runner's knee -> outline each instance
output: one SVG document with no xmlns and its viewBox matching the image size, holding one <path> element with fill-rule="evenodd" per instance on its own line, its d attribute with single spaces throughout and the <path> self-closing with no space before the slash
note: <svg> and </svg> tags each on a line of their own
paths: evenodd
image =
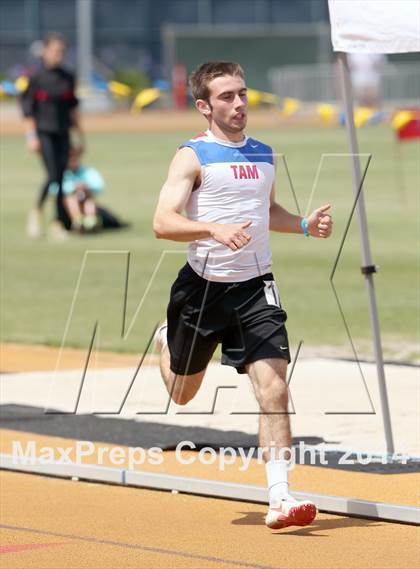
<svg viewBox="0 0 420 569">
<path fill-rule="evenodd" d="M 188 376 L 182 376 L 178 375 L 174 377 L 173 387 L 171 393 L 171 398 L 177 405 L 185 405 L 194 398 L 200 387 L 205 371 L 204 371 Z"/>
<path fill-rule="evenodd" d="M 277 376 L 274 376 L 273 378 L 258 387 L 257 392 L 257 398 L 262 412 L 275 412 L 287 408 L 288 402 L 288 391 L 286 382 Z"/>
</svg>

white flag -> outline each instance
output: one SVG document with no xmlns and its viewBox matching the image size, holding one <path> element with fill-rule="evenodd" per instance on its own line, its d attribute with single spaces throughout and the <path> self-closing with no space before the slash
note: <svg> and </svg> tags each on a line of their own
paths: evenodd
<svg viewBox="0 0 420 569">
<path fill-rule="evenodd" d="M 399 53 L 420 51 L 420 0 L 329 0 L 329 7 L 331 26 L 332 40 L 334 51 L 368 53 Z"/>
</svg>

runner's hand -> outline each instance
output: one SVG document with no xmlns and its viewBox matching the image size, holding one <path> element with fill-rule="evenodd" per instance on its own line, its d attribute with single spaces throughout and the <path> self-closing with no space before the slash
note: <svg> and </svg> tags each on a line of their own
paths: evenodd
<svg viewBox="0 0 420 569">
<path fill-rule="evenodd" d="M 214 224 L 214 228 L 212 232 L 212 237 L 217 241 L 228 247 L 234 251 L 239 249 L 248 244 L 252 237 L 247 233 L 246 229 L 251 225 L 251 221 L 238 224 Z"/>
<path fill-rule="evenodd" d="M 326 213 L 330 208 L 331 204 L 327 204 L 313 211 L 307 219 L 308 226 L 308 230 L 311 236 L 315 237 L 326 238 L 330 236 L 332 232 L 332 226 L 333 222 L 330 214 Z"/>
</svg>

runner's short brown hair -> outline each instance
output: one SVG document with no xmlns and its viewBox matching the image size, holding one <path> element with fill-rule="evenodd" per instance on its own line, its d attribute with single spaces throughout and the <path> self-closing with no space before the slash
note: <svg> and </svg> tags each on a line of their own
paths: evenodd
<svg viewBox="0 0 420 569">
<path fill-rule="evenodd" d="M 238 76 L 244 79 L 244 73 L 242 68 L 237 62 L 221 61 L 213 61 L 202 64 L 194 70 L 190 76 L 190 84 L 194 100 L 201 99 L 208 101 L 210 96 L 209 83 L 215 78 L 227 75 L 234 76 Z"/>
</svg>

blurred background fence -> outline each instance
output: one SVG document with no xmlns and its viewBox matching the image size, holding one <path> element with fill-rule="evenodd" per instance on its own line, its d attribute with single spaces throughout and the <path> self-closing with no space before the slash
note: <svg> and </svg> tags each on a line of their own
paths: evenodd
<svg viewBox="0 0 420 569">
<path fill-rule="evenodd" d="M 339 91 L 336 66 L 332 63 L 323 63 L 321 64 L 299 65 L 289 65 L 271 68 L 268 73 L 270 89 L 275 93 L 282 96 L 291 97 L 304 101 L 335 101 L 339 99 Z M 399 104 L 410 102 L 417 103 L 420 97 L 420 67 L 418 63 L 388 63 L 384 67 L 381 73 L 381 94 L 382 100 Z"/>
<path fill-rule="evenodd" d="M 294 23 L 278 25 L 231 25 L 225 24 L 206 26 L 166 25 L 162 31 L 164 67 L 171 70 L 176 62 L 183 62 L 189 71 L 194 68 L 201 62 L 210 59 L 229 59 L 243 62 L 249 84 L 258 89 L 268 90 L 270 86 L 269 77 L 269 69 L 289 65 L 310 65 L 332 61 L 332 51 L 330 45 L 328 23 L 324 23 L 308 23 L 300 24 Z"/>
<path fill-rule="evenodd" d="M 39 40 L 50 30 L 62 33 L 68 42 L 68 65 L 78 68 L 80 77 L 80 60 L 92 60 L 93 71 L 107 81 L 112 79 L 131 86 L 136 91 L 163 81 L 172 82 L 174 69 L 181 64 L 185 76 L 197 65 L 205 60 L 220 58 L 238 60 L 244 65 L 249 85 L 255 89 L 271 90 L 280 96 L 295 97 L 303 101 L 328 101 L 337 99 L 333 54 L 330 41 L 327 2 L 322 0 L 37 0 L 1 0 L 0 5 L 0 78 L 17 79 L 33 62 L 39 53 Z M 383 75 L 383 99 L 402 102 L 418 99 L 420 95 L 419 54 L 390 56 Z M 91 57 L 78 58 L 76 47 L 80 38 L 78 15 L 81 3 L 91 5 L 90 43 L 92 47 Z"/>
<path fill-rule="evenodd" d="M 154 73 L 161 73 L 160 67 L 162 63 L 161 32 L 165 25 L 216 26 L 229 24 L 235 28 L 239 25 L 296 24 L 326 22 L 328 17 L 326 3 L 321 0 L 303 0 L 292 2 L 285 0 L 93 0 L 94 53 L 98 59 L 109 65 L 122 61 L 131 66 L 142 66 Z M 76 41 L 76 0 L 3 0 L 0 4 L 0 46 L 2 50 L 2 70 L 17 61 L 24 61 L 30 44 L 52 29 L 64 34 L 72 47 Z"/>
</svg>

